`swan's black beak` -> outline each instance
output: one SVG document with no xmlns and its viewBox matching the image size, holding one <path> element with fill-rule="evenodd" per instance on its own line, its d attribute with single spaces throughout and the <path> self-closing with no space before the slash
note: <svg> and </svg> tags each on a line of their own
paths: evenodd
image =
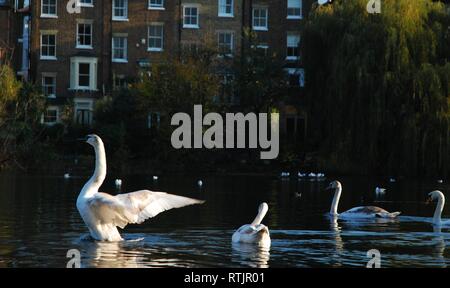
<svg viewBox="0 0 450 288">
<path fill-rule="evenodd" d="M 87 141 L 89 137 L 87 136 L 84 137 L 76 139 L 79 141 L 81 141 L 86 142 Z"/>
<path fill-rule="evenodd" d="M 428 196 L 425 203 L 427 205 L 431 204 L 433 201 L 431 197 L 429 196 Z"/>
<path fill-rule="evenodd" d="M 325 188 L 326 191 L 329 190 L 333 189 L 332 185 L 331 184 L 329 185 Z"/>
</svg>

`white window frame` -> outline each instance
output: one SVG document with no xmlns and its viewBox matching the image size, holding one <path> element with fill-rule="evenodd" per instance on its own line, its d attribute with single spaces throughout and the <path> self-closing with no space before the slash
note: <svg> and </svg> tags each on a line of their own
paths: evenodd
<svg viewBox="0 0 450 288">
<path fill-rule="evenodd" d="M 305 72 L 304 68 L 300 68 L 299 71 L 299 86 L 303 88 L 305 87 Z"/>
<path fill-rule="evenodd" d="M 164 3 L 165 5 L 164 0 L 159 0 L 161 1 L 161 5 L 154 4 L 150 3 L 153 1 L 152 0 L 148 0 L 148 9 L 151 10 L 165 10 Z"/>
<path fill-rule="evenodd" d="M 254 6 L 252 9 L 252 29 L 255 31 L 268 31 L 269 21 L 269 10 L 267 7 L 259 6 Z M 255 11 L 257 10 L 265 10 L 266 12 L 265 23 L 266 21 L 265 26 L 256 26 L 255 23 Z M 258 19 L 263 19 L 262 17 L 258 17 Z"/>
<path fill-rule="evenodd" d="M 97 87 L 98 65 L 98 59 L 91 57 L 72 57 L 70 62 L 70 90 L 79 90 L 98 91 Z M 89 82 L 89 86 L 79 86 L 79 63 L 85 64 L 89 64 L 90 66 Z"/>
<path fill-rule="evenodd" d="M 41 119 L 41 123 L 45 125 L 51 126 L 56 124 L 59 123 L 59 113 L 60 115 L 59 107 L 57 106 L 51 106 L 47 107 L 46 111 L 42 114 Z M 54 122 L 45 122 L 45 113 L 49 112 L 47 111 L 56 111 L 56 118 Z"/>
<path fill-rule="evenodd" d="M 293 56 L 288 55 L 288 49 L 293 47 L 295 46 L 289 46 L 289 36 L 293 36 L 298 38 L 298 42 L 297 46 L 294 47 L 298 49 L 298 52 L 300 52 L 300 50 L 298 46 L 300 44 L 301 38 L 300 34 L 296 33 L 288 33 L 286 39 L 286 60 L 293 61 L 299 60 L 301 55 Z"/>
<path fill-rule="evenodd" d="M 117 8 L 115 5 L 115 0 L 112 0 L 112 20 L 115 21 L 129 21 L 128 16 L 128 7 L 129 5 L 128 0 L 123 0 L 125 5 L 125 7 L 121 8 L 122 10 L 123 8 L 125 16 L 116 16 L 115 13 L 115 9 Z"/>
<path fill-rule="evenodd" d="M 218 0 L 218 17 L 234 17 L 234 0 Z M 231 6 L 231 12 L 229 13 L 226 12 L 226 7 L 229 7 L 227 6 Z M 221 11 L 221 7 L 222 8 L 225 7 L 225 12 Z M 232 3 L 227 3 L 229 1 Z"/>
<path fill-rule="evenodd" d="M 90 113 L 88 121 L 88 123 L 86 124 L 91 125 L 93 122 L 93 115 L 94 101 L 93 99 L 85 98 L 75 98 L 74 101 L 74 116 L 73 121 L 76 122 L 77 120 L 78 115 L 78 111 L 82 109 L 80 109 L 81 104 L 87 104 L 87 109 Z"/>
<path fill-rule="evenodd" d="M 76 24 L 76 48 L 79 49 L 93 49 L 93 30 L 94 26 L 93 24 L 93 20 L 85 20 L 79 19 Z M 80 24 L 85 25 L 89 25 L 91 26 L 90 33 L 91 33 L 90 36 L 91 41 L 90 45 L 83 45 L 79 43 L 79 26 Z"/>
<path fill-rule="evenodd" d="M 46 77 L 50 78 L 54 78 L 54 84 L 53 82 L 54 88 L 54 94 L 46 95 L 47 98 L 51 98 L 52 99 L 56 98 L 56 90 L 57 84 L 56 73 L 42 73 L 41 76 L 42 85 L 43 91 L 44 92 L 47 86 L 45 83 L 45 79 Z M 45 96 L 45 93 L 44 94 Z"/>
<path fill-rule="evenodd" d="M 258 49 L 268 50 L 269 49 L 269 45 L 267 44 L 259 44 L 255 47 Z"/>
<path fill-rule="evenodd" d="M 286 68 L 285 70 L 288 75 L 289 76 L 294 75 L 298 76 L 298 87 L 303 88 L 304 88 L 305 84 L 305 73 L 304 68 Z"/>
<path fill-rule="evenodd" d="M 112 41 L 112 48 L 111 52 L 112 62 L 117 63 L 128 63 L 128 35 L 126 34 L 113 34 Z M 125 40 L 124 45 L 125 46 L 121 48 L 124 50 L 124 58 L 115 58 L 114 51 L 116 49 L 114 39 L 117 38 L 121 38 Z"/>
<path fill-rule="evenodd" d="M 184 4 L 183 7 L 183 28 L 194 29 L 199 29 L 200 27 L 199 23 L 200 21 L 200 5 L 196 4 Z M 196 8 L 197 10 L 196 19 L 197 17 L 197 24 L 187 24 L 185 23 L 186 17 L 186 8 Z M 191 15 L 190 17 L 192 17 Z"/>
<path fill-rule="evenodd" d="M 302 19 L 303 19 L 303 0 L 287 0 L 287 19 L 295 20 Z M 300 15 L 289 15 L 289 9 L 300 9 Z M 289 6 L 289 2 L 291 2 L 292 1 L 299 1 L 297 2 L 301 5 Z"/>
<path fill-rule="evenodd" d="M 235 47 L 234 48 L 235 42 L 235 35 L 234 31 L 218 31 L 217 34 L 217 40 L 218 48 L 220 55 L 218 56 L 220 56 L 224 55 L 228 57 L 232 57 L 234 53 Z M 220 46 L 221 48 L 220 42 L 220 38 L 221 34 L 227 34 L 231 35 L 230 52 L 225 54 L 220 51 Z M 228 44 L 227 45 L 228 47 Z"/>
<path fill-rule="evenodd" d="M 113 91 L 118 91 L 122 89 L 126 88 L 119 85 L 115 85 L 118 83 L 115 81 L 120 80 L 124 80 L 124 82 L 128 85 L 127 81 L 126 80 L 126 76 L 123 74 L 113 74 Z"/>
<path fill-rule="evenodd" d="M 40 33 L 40 60 L 57 60 L 57 31 L 47 30 L 41 30 Z M 55 55 L 53 56 L 44 55 L 42 54 L 43 42 L 42 40 L 44 35 L 53 35 L 55 38 Z"/>
<path fill-rule="evenodd" d="M 164 23 L 156 22 L 152 22 L 148 27 L 148 35 L 147 39 L 148 43 L 147 51 L 152 52 L 160 52 L 164 50 Z M 150 33 L 150 29 L 152 26 L 156 26 L 161 27 L 162 31 L 162 33 L 161 37 L 151 36 Z M 150 38 L 161 38 L 161 47 L 150 47 Z"/>
<path fill-rule="evenodd" d="M 252 47 L 253 49 L 257 49 L 257 50 L 259 49 L 263 51 L 265 56 L 266 55 L 268 54 L 269 46 L 268 44 L 259 44 L 255 46 L 253 44 Z"/>
<path fill-rule="evenodd" d="M 89 1 L 86 3 L 80 2 L 84 0 L 80 0 L 79 0 L 79 7 L 85 7 L 90 8 L 94 7 L 94 0 L 86 0 L 84 1 Z"/>
<path fill-rule="evenodd" d="M 55 0 L 55 14 L 51 14 L 43 13 L 43 5 L 44 7 L 43 2 L 45 0 L 41 0 L 41 8 L 40 17 L 43 18 L 58 18 L 57 13 L 58 15 L 58 3 L 57 5 L 58 0 Z"/>
</svg>

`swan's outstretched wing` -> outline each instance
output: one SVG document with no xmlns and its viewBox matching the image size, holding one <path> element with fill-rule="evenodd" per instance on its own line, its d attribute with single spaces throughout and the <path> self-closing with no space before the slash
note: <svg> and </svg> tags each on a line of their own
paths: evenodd
<svg viewBox="0 0 450 288">
<path fill-rule="evenodd" d="M 92 213 L 103 223 L 111 223 L 122 228 L 129 223 L 142 223 L 147 219 L 155 216 L 164 211 L 174 208 L 178 208 L 190 205 L 204 203 L 204 201 L 162 192 L 154 192 L 145 190 L 113 196 L 105 193 L 98 193 L 91 199 L 87 202 Z"/>
<path fill-rule="evenodd" d="M 136 217 L 134 221 L 129 223 L 141 223 L 147 219 L 154 217 L 160 213 L 173 208 L 179 208 L 190 205 L 197 204 L 203 204 L 205 201 L 161 192 L 155 192 L 147 190 L 143 190 L 125 194 L 120 194 L 116 196 L 121 202 L 132 210 Z"/>
</svg>

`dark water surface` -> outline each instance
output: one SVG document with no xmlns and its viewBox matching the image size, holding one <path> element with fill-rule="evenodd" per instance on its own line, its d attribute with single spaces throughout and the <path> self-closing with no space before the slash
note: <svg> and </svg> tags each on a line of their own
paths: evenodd
<svg viewBox="0 0 450 288">
<path fill-rule="evenodd" d="M 0 175 L 0 267 L 66 267 L 68 249 L 78 249 L 81 253 L 81 267 L 365 267 L 368 261 L 367 250 L 378 249 L 381 254 L 381 267 L 448 267 L 450 263 L 450 229 L 435 230 L 429 222 L 436 204 L 425 206 L 426 193 L 439 188 L 449 199 L 448 184 L 404 179 L 395 183 L 365 178 L 342 178 L 343 190 L 339 211 L 363 204 L 374 204 L 392 211 L 402 211 L 404 216 L 394 221 L 369 220 L 363 221 L 334 221 L 325 216 L 333 197 L 332 192 L 323 190 L 329 181 L 281 180 L 275 177 L 248 176 L 202 177 L 204 184 L 200 190 L 196 183 L 199 178 L 162 175 L 156 183 L 151 177 L 123 177 L 123 192 L 143 189 L 158 190 L 208 200 L 204 205 L 188 207 L 164 212 L 140 225 L 129 225 L 121 232 L 126 241 L 118 243 L 106 243 L 87 240 L 87 229 L 79 216 L 75 206 L 77 196 L 87 177 L 76 177 L 66 180 L 61 176 Z M 250 223 L 256 215 L 258 204 L 265 200 L 269 205 L 269 211 L 263 223 L 269 226 L 273 244 L 268 251 L 248 246 L 231 246 L 231 236 L 235 229 L 244 224 Z M 113 194 L 118 192 L 114 187 L 114 177 L 105 180 L 102 190 Z M 384 197 L 376 197 L 374 190 L 377 185 L 389 189 Z M 442 215 L 450 216 L 450 210 L 447 204 Z"/>
</svg>

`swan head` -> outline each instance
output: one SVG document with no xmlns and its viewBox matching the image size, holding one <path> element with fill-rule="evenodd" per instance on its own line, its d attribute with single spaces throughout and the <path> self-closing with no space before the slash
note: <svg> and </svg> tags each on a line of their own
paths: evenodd
<svg viewBox="0 0 450 288">
<path fill-rule="evenodd" d="M 429 193 L 428 192 L 428 197 L 426 203 L 428 204 L 434 201 L 440 200 L 441 199 L 445 199 L 445 197 L 443 193 L 440 191 L 436 190 Z"/>
<path fill-rule="evenodd" d="M 86 142 L 95 148 L 99 146 L 102 142 L 101 138 L 97 135 L 95 134 L 90 134 L 86 136 Z"/>
<path fill-rule="evenodd" d="M 262 202 L 264 203 L 261 203 L 258 209 L 258 213 L 263 213 L 265 214 L 268 210 L 268 204 L 266 202 Z"/>
<path fill-rule="evenodd" d="M 327 190 L 334 190 L 340 188 L 342 188 L 342 186 L 340 182 L 336 180 L 334 181 L 333 181 L 330 183 L 326 189 Z"/>
</svg>

